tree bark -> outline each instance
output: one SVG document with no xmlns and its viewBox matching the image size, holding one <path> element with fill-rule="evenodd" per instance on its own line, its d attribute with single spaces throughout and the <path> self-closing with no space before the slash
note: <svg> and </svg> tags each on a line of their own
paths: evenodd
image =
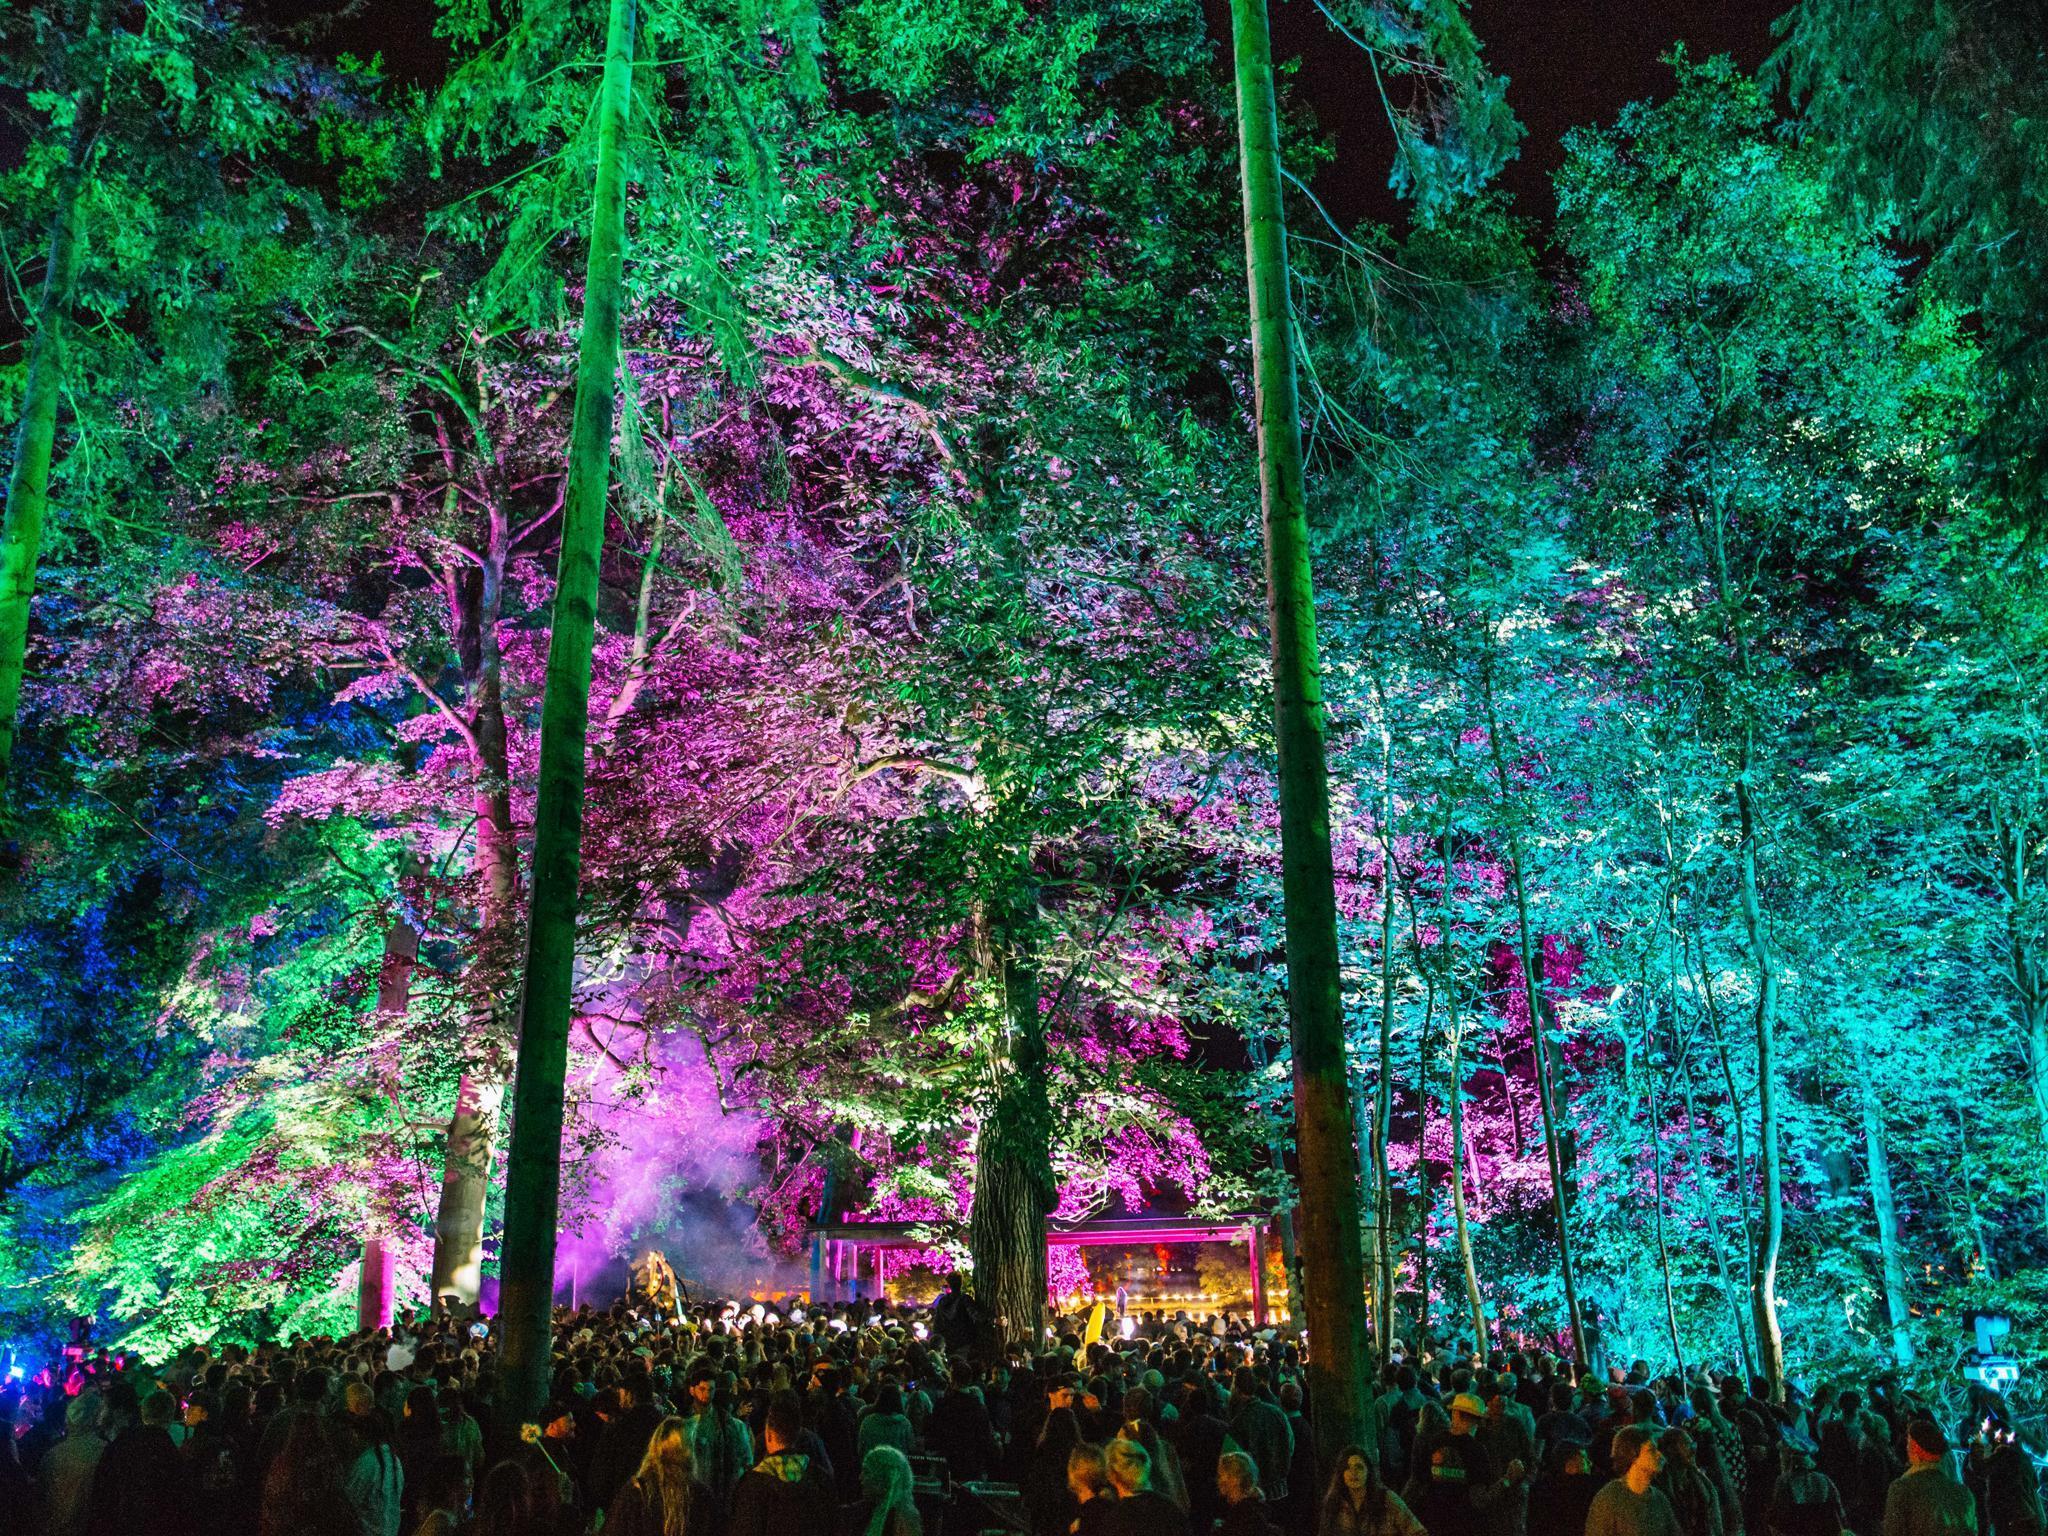
<svg viewBox="0 0 2048 1536">
<path fill-rule="evenodd" d="M 1058 1196 L 1050 1160 L 1051 1112 L 1047 1094 L 1045 1025 L 1041 1010 L 1039 978 L 1033 956 L 1034 898 L 1020 906 L 997 935 L 1005 1046 L 993 1059 L 994 1089 L 977 1138 L 974 1199 L 969 1226 L 975 1296 L 998 1343 L 1040 1348 L 1047 1305 L 1047 1220 Z"/>
<path fill-rule="evenodd" d="M 1542 995 L 1533 946 L 1520 833 L 1511 827 L 1508 837 L 1511 879 L 1518 924 L 1518 957 L 1530 1028 L 1540 1115 L 1551 1187 L 1553 1211 L 1559 1248 L 1560 1277 L 1577 1372 L 1584 1373 L 1590 1363 L 1579 1305 L 1567 1200 L 1567 1180 L 1559 1141 L 1558 1118 L 1553 1099 Z M 1512 792 L 1488 665 L 1481 670 L 1491 756 L 1503 809 L 1509 809 Z"/>
<path fill-rule="evenodd" d="M 1891 1334 L 1894 1362 L 1902 1369 L 1912 1366 L 1916 1353 L 1910 1336 L 1909 1281 L 1900 1234 L 1897 1200 L 1890 1167 L 1882 1107 L 1877 1094 L 1868 1051 L 1851 1029 L 1860 1122 L 1865 1144 L 1868 1183 L 1878 1239 L 1887 1320 Z"/>
<path fill-rule="evenodd" d="M 509 512 L 495 473 L 495 457 L 482 428 L 480 402 L 475 428 L 487 514 L 483 559 L 472 614 L 458 616 L 458 632 L 473 627 L 476 652 L 469 682 L 473 751 L 472 809 L 477 830 L 472 870 L 480 890 L 479 939 L 466 978 L 470 1015 L 467 1068 L 460 1077 L 446 1141 L 443 1176 L 436 1218 L 430 1294 L 468 1307 L 478 1303 L 482 1277 L 482 1251 L 491 1169 L 505 1089 L 505 1007 L 511 992 L 517 930 L 517 845 L 512 819 L 498 624 L 502 616 L 504 573 L 510 546 Z"/>
<path fill-rule="evenodd" d="M 58 182 L 43 283 L 29 345 L 21 415 L 0 530 L 0 831 L 12 820 L 8 781 L 17 734 L 28 630 L 49 500 L 49 485 L 64 378 L 64 330 L 84 246 L 79 204 L 98 134 L 104 101 L 106 56 L 105 39 L 111 8 L 109 0 L 95 0 L 82 53 L 90 74 L 75 95 L 72 132 L 65 165 Z"/>
<path fill-rule="evenodd" d="M 1659 1259 L 1661 1283 L 1668 1332 L 1679 1375 L 1684 1376 L 1685 1368 L 1671 1273 L 1671 1260 L 1666 1228 L 1664 1165 L 1663 1166 L 1661 1108 L 1656 1065 L 1646 1041 L 1645 1068 L 1649 1084 L 1647 1093 L 1653 1172 L 1654 1228 Z M 1653 999 L 1650 1004 L 1649 1033 L 1654 1041 L 1656 1010 Z"/>
<path fill-rule="evenodd" d="M 1745 1379 L 1755 1375 L 1755 1360 L 1736 1287 L 1727 1261 L 1717 1200 L 1713 1194 L 1714 1174 L 1696 1144 L 1697 1124 L 1696 1094 L 1690 1063 L 1682 1064 L 1687 1123 L 1687 1155 L 1699 1187 L 1710 1252 L 1727 1306 Z"/>
<path fill-rule="evenodd" d="M 625 226 L 626 141 L 629 128 L 636 7 L 633 0 L 610 0 L 605 63 L 599 97 L 595 187 L 565 502 L 543 705 L 531 910 L 525 964 L 501 1269 L 500 1412 L 512 1426 L 533 1418 L 546 1402 L 551 1365 L 551 1314 L 559 1204 L 565 1079 L 574 976 L 589 697 L 600 564 L 604 541 L 619 360 Z"/>
<path fill-rule="evenodd" d="M 401 916 L 386 929 L 378 978 L 377 1013 L 386 1021 L 401 1018 L 409 1012 L 412 979 L 416 969 L 420 934 Z M 383 1231 L 374 1228 L 363 1238 L 358 1289 L 358 1329 L 375 1329 L 389 1326 L 393 1318 L 393 1258 Z"/>
<path fill-rule="evenodd" d="M 1451 1044 L 1448 1079 L 1450 1154 L 1454 1233 L 1475 1345 L 1482 1356 L 1488 1351 L 1490 1341 L 1469 1227 L 1465 1183 L 1468 1154 L 1464 1124 L 1463 1027 L 1459 1017 L 1457 961 L 1453 938 L 1455 921 L 1452 819 L 1447 815 L 1442 837 L 1443 883 L 1440 895 L 1439 940 L 1443 950 L 1447 1028 Z"/>
<path fill-rule="evenodd" d="M 1745 730 L 1735 787 L 1741 840 L 1739 858 L 1741 912 L 1757 978 L 1755 1025 L 1758 1047 L 1759 1146 L 1763 1208 L 1753 1280 L 1752 1302 L 1760 1365 L 1772 1402 L 1783 1399 L 1785 1374 L 1783 1337 L 1777 1308 L 1776 1282 L 1783 1238 L 1782 1153 L 1777 1109 L 1776 1068 L 1777 975 L 1759 894 L 1756 851 L 1757 811 L 1751 777 L 1753 757 L 1751 737 Z"/>
<path fill-rule="evenodd" d="M 1392 737 L 1383 695 L 1380 700 L 1382 756 L 1382 799 L 1379 830 L 1383 861 L 1377 1075 L 1369 1134 L 1372 1176 L 1374 1317 L 1380 1361 L 1388 1359 L 1398 1333 L 1392 1241 L 1393 1207 L 1389 1147 L 1392 1107 L 1392 1049 L 1394 969 L 1395 864 L 1393 845 Z"/>
<path fill-rule="evenodd" d="M 1295 1079 L 1304 1305 L 1310 1341 L 1308 1373 L 1317 1447 L 1326 1465 L 1365 1432 L 1367 1389 L 1359 1189 L 1352 1155 L 1356 1138 L 1346 1081 L 1341 982 L 1329 823 L 1325 731 L 1309 552 L 1271 45 L 1264 0 L 1233 0 L 1231 7 L 1277 743 L 1289 1012 Z"/>
</svg>

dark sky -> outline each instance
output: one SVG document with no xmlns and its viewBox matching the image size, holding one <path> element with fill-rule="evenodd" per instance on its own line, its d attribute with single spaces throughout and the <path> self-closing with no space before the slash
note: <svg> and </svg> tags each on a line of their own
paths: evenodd
<svg viewBox="0 0 2048 1536">
<path fill-rule="evenodd" d="M 1561 160 L 1560 139 L 1573 126 L 1608 122 L 1628 100 L 1662 93 L 1671 77 L 1660 57 L 1681 39 L 1699 56 L 1728 52 L 1748 69 L 1760 63 L 1771 46 L 1771 23 L 1793 0 L 1469 0 L 1471 18 L 1491 67 L 1510 78 L 1509 101 L 1527 129 L 1520 158 L 1506 173 L 1505 182 L 1523 211 L 1547 220 L 1552 210 L 1548 179 Z M 1340 220 L 1397 218 L 1398 206 L 1385 189 L 1389 139 L 1363 59 L 1354 46 L 1333 34 L 1311 0 L 1269 0 L 1277 56 L 1301 60 L 1298 87 L 1336 143 L 1339 159 L 1319 180 L 1318 192 Z M 425 83 L 438 73 L 446 52 L 430 34 L 428 0 L 358 0 L 327 45 L 383 54 L 394 76 Z M 255 0 L 258 8 L 276 14 L 333 13 L 348 0 Z M 1228 40 L 1227 0 L 1202 0 L 1216 38 Z"/>
<path fill-rule="evenodd" d="M 1659 58 L 1681 39 L 1701 56 L 1727 51 L 1748 69 L 1760 63 L 1771 46 L 1771 23 L 1793 0 L 1467 0 L 1490 66 L 1511 78 L 1509 101 L 1527 129 L 1520 156 L 1503 178 L 1521 210 L 1546 221 L 1553 209 L 1547 180 L 1561 159 L 1560 138 L 1573 126 L 1608 122 L 1626 101 L 1663 92 L 1671 76 Z M 1400 207 L 1384 188 L 1391 148 L 1368 72 L 1357 50 L 1330 30 L 1311 0 L 1269 0 L 1278 57 L 1300 59 L 1297 87 L 1337 146 L 1338 160 L 1318 178 L 1317 191 L 1336 216 L 1348 223 L 1364 218 L 1397 221 Z M 381 53 L 391 74 L 402 82 L 431 84 L 445 64 L 446 48 L 432 36 L 432 0 L 247 0 L 252 10 L 282 21 L 335 18 L 313 45 L 316 52 Z M 1228 0 L 1201 0 L 1218 43 L 1228 43 Z M 7 128 L 0 128 L 0 162 L 11 162 L 19 150 Z M 1228 53 L 1219 45 L 1219 68 L 1225 67 Z"/>
<path fill-rule="evenodd" d="M 1730 53 L 1745 69 L 1754 69 L 1771 49 L 1771 22 L 1792 6 L 1792 0 L 1469 0 L 1469 12 L 1490 68 L 1509 77 L 1509 101 L 1526 129 L 1519 158 L 1503 176 L 1520 209 L 1547 221 L 1554 210 L 1548 180 L 1561 162 L 1561 137 L 1574 126 L 1608 123 L 1629 100 L 1663 94 L 1672 78 L 1661 58 L 1681 39 L 1696 56 Z M 1369 75 L 1356 47 L 1332 34 L 1311 0 L 1269 0 L 1277 56 L 1300 58 L 1299 89 L 1335 141 L 1339 159 L 1319 178 L 1318 193 L 1340 219 L 1393 219 L 1397 206 L 1384 187 L 1390 156 L 1389 137 Z"/>
</svg>

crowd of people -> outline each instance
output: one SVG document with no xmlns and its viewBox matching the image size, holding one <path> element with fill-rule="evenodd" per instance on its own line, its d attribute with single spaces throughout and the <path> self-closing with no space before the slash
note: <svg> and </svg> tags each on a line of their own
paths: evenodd
<svg viewBox="0 0 2048 1536">
<path fill-rule="evenodd" d="M 537 1423 L 497 1423 L 488 1324 L 444 1316 L 338 1338 L 190 1349 L 157 1366 L 102 1350 L 7 1383 L 0 1409 L 14 1428 L 1 1469 L 2 1528 L 68 1536 L 876 1536 L 1426 1536 L 2045 1536 L 2036 1464 L 1991 1397 L 1980 1395 L 1960 1425 L 1889 1377 L 1768 1401 L 1736 1374 L 1655 1375 L 1642 1363 L 1582 1377 L 1542 1352 L 1398 1356 L 1387 1364 L 1359 1443 L 1318 1460 L 1299 1345 L 1276 1330 L 1149 1316 L 1119 1327 L 1050 1331 L 1041 1350 L 991 1348 L 957 1287 L 928 1308 L 590 1307 L 558 1313 L 553 1391 Z"/>
</svg>

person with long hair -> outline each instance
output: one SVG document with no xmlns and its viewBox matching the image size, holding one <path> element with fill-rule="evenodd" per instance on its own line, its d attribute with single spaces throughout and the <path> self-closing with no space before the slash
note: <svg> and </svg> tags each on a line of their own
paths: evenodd
<svg viewBox="0 0 2048 1536">
<path fill-rule="evenodd" d="M 860 1499 L 847 1507 L 841 1526 L 843 1536 L 922 1536 L 922 1521 L 914 1500 L 914 1474 L 907 1456 L 897 1448 L 885 1445 L 873 1447 L 861 1461 L 859 1472 Z"/>
<path fill-rule="evenodd" d="M 1073 1449 L 1083 1442 L 1078 1419 L 1070 1408 L 1052 1408 L 1047 1414 L 1032 1451 L 1022 1492 L 1034 1536 L 1066 1536 L 1078 1507 L 1067 1481 L 1068 1462 Z"/>
<path fill-rule="evenodd" d="M 472 1517 L 464 1527 L 465 1536 L 526 1536 L 534 1529 L 529 1518 L 532 1492 L 526 1470 L 518 1461 L 500 1461 L 488 1470 L 476 1494 Z"/>
<path fill-rule="evenodd" d="M 1147 1453 L 1150 1471 L 1150 1488 L 1169 1500 L 1185 1514 L 1190 1508 L 1189 1493 L 1183 1478 L 1177 1454 L 1147 1417 L 1136 1416 L 1125 1419 L 1116 1438 L 1141 1445 Z M 1126 1393 L 1127 1399 L 1140 1397 L 1140 1392 Z"/>
<path fill-rule="evenodd" d="M 614 1497 L 606 1512 L 604 1527 L 609 1536 L 698 1536 L 707 1529 L 713 1495 L 694 1477 L 687 1421 L 672 1415 L 659 1421 L 647 1445 L 638 1469 Z"/>
<path fill-rule="evenodd" d="M 1115 1491 L 1110 1482 L 1104 1451 L 1101 1447 L 1083 1442 L 1076 1444 L 1069 1454 L 1067 1470 L 1068 1487 L 1077 1507 L 1077 1513 L 1069 1529 L 1073 1536 L 1107 1536 L 1107 1519 L 1114 1506 Z"/>
<path fill-rule="evenodd" d="M 1219 1459 L 1216 1477 L 1221 1504 L 1221 1512 L 1215 1524 L 1216 1536 L 1276 1536 L 1277 1530 L 1267 1512 L 1263 1492 L 1259 1487 L 1256 1461 L 1245 1452 L 1232 1450 L 1224 1453 Z"/>
<path fill-rule="evenodd" d="M 1424 1536 L 1423 1527 L 1399 1495 L 1385 1485 L 1364 1449 L 1352 1444 L 1340 1453 L 1319 1510 L 1318 1536 Z"/>
</svg>

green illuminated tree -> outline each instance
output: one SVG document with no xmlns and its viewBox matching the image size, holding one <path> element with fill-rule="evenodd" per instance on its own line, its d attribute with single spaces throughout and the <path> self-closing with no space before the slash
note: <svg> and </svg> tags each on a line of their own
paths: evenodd
<svg viewBox="0 0 2048 1536">
<path fill-rule="evenodd" d="M 1724 774 L 1713 812 L 1717 865 L 1692 896 L 1743 950 L 1755 1062 L 1757 1207 L 1749 1281 L 1759 1366 L 1777 1393 L 1785 1374 L 1779 1291 L 1785 1237 L 1786 989 L 1797 977 L 1807 859 L 1798 753 L 1816 717 L 1815 691 L 1848 628 L 1879 622 L 1865 595 L 1872 565 L 1902 546 L 1876 522 L 1843 519 L 1843 506 L 1866 506 L 1907 522 L 1940 492 L 1938 446 L 1959 424 L 1951 317 L 1939 307 L 1904 313 L 1897 263 L 1831 217 L 1811 163 L 1771 140 L 1765 98 L 1723 59 L 1695 67 L 1680 60 L 1680 89 L 1669 103 L 1628 108 L 1612 132 L 1575 134 L 1559 187 L 1562 232 L 1585 272 L 1600 440 L 1596 485 L 1615 533 L 1635 532 L 1636 544 L 1610 546 L 1654 603 L 1673 642 L 1663 664 L 1675 731 L 1688 731 Z"/>
<path fill-rule="evenodd" d="M 151 12 L 145 26 L 114 0 L 82 0 L 12 9 L 0 30 L 11 85 L 27 96 L 25 160 L 4 179 L 9 243 L 41 256 L 39 296 L 25 327 L 22 393 L 9 403 L 15 418 L 0 559 L 0 816 L 19 807 L 24 789 L 12 782 L 36 576 L 49 545 L 113 533 L 134 518 L 149 526 L 147 483 L 176 478 L 180 465 L 164 449 L 178 412 L 203 411 L 233 384 L 225 375 L 236 339 L 264 334 L 280 301 L 330 282 L 345 253 L 331 241 L 319 198 L 291 180 L 292 155 L 309 155 L 316 130 L 352 112 L 353 79 L 322 76 L 280 51 L 227 7 L 208 3 Z"/>
</svg>

